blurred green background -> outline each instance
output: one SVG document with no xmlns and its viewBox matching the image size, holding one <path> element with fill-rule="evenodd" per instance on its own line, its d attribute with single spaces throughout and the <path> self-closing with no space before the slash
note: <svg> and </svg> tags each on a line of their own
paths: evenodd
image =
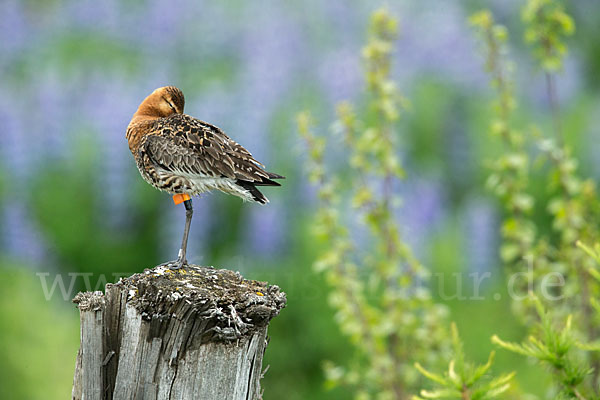
<svg viewBox="0 0 600 400">
<path fill-rule="evenodd" d="M 315 249 L 310 229 L 315 193 L 305 177 L 303 149 L 293 119 L 298 110 L 310 109 L 325 131 L 334 117 L 336 102 L 346 99 L 360 102 L 362 87 L 361 52 L 369 13 L 382 4 L 367 0 L 220 2 L 189 0 L 167 2 L 155 0 L 0 0 L 0 320 L 0 399 L 63 399 L 69 396 L 79 337 L 78 311 L 69 301 L 78 291 L 102 289 L 104 284 L 176 257 L 184 216 L 183 207 L 174 207 L 169 196 L 150 187 L 139 176 L 124 137 L 129 119 L 143 98 L 159 86 L 176 85 L 185 92 L 187 113 L 220 126 L 274 171 L 288 177 L 281 188 L 265 189 L 271 203 L 264 208 L 216 193 L 196 199 L 188 255 L 189 262 L 238 270 L 248 278 L 263 279 L 280 286 L 288 295 L 288 307 L 270 325 L 271 340 L 264 363 L 271 366 L 262 383 L 266 399 L 348 399 L 345 389 L 326 390 L 321 365 L 327 359 L 343 364 L 350 345 L 339 333 L 326 302 L 327 287 L 311 267 Z M 397 43 L 393 76 L 412 105 L 398 125 L 408 177 L 401 186 L 403 233 L 432 272 L 444 273 L 444 281 L 433 280 L 432 293 L 449 305 L 471 357 L 482 362 L 489 353 L 492 333 L 518 341 L 526 330 L 513 320 L 502 284 L 502 268 L 497 256 L 500 209 L 483 187 L 488 172 L 482 165 L 498 151 L 487 134 L 490 93 L 475 38 L 465 22 L 470 13 L 487 6 L 512 30 L 512 55 L 519 65 L 515 83 L 522 101 L 518 114 L 523 120 L 536 119 L 543 127 L 550 124 L 543 77 L 534 67 L 522 42 L 518 1 L 421 1 L 387 2 L 388 9 L 400 19 L 401 37 Z M 569 42 L 570 54 L 557 84 L 567 141 L 579 158 L 583 175 L 600 176 L 600 83 L 600 10 L 595 0 L 566 2 L 578 28 Z M 499 351 L 497 369 L 518 371 L 518 384 L 528 392 L 541 394 L 540 383 L 549 379 L 508 353 Z M 492 276 L 482 287 L 482 301 L 445 298 L 458 286 L 452 272 L 489 272 Z M 467 297 L 473 292 L 469 281 L 460 282 Z"/>
</svg>

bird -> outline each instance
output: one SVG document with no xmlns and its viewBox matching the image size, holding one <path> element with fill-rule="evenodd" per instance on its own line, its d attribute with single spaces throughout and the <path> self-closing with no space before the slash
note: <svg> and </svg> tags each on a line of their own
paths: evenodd
<svg viewBox="0 0 600 400">
<path fill-rule="evenodd" d="M 175 205 L 183 203 L 187 212 L 181 246 L 177 259 L 159 265 L 174 269 L 178 269 L 188 264 L 186 256 L 188 238 L 193 212 L 191 196 L 216 190 L 239 197 L 246 202 L 265 204 L 270 202 L 256 186 L 282 186 L 274 180 L 285 179 L 282 175 L 266 171 L 264 165 L 253 157 L 251 153 L 216 126 L 188 115 L 184 114 L 185 99 L 182 91 L 174 86 L 165 86 L 156 89 L 141 102 L 128 125 L 126 135 L 129 147 L 142 178 L 151 185 L 172 195 Z"/>
</svg>

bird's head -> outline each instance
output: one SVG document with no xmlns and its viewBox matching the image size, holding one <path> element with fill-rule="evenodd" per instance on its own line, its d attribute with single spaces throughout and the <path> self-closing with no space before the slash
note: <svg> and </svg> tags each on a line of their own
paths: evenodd
<svg viewBox="0 0 600 400">
<path fill-rule="evenodd" d="M 185 102 L 184 96 L 181 90 L 173 86 L 166 86 L 154 90 L 140 105 L 135 115 L 150 118 L 160 118 L 183 113 Z"/>
</svg>

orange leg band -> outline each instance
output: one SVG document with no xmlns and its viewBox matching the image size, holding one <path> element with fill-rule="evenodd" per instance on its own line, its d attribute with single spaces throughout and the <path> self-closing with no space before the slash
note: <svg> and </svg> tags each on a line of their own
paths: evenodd
<svg viewBox="0 0 600 400">
<path fill-rule="evenodd" d="M 173 200 L 176 205 L 183 203 L 183 202 L 191 199 L 191 197 L 187 194 L 175 194 L 177 195 L 173 195 Z"/>
</svg>

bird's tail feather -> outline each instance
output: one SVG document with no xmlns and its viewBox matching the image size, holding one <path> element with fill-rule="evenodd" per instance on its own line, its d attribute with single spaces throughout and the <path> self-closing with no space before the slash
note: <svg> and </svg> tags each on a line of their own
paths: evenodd
<svg viewBox="0 0 600 400">
<path fill-rule="evenodd" d="M 269 202 L 269 201 L 256 187 L 254 182 L 250 182 L 241 180 L 236 180 L 236 184 L 249 191 L 253 198 L 253 200 L 261 204 L 265 204 Z"/>
<path fill-rule="evenodd" d="M 253 200 L 261 204 L 265 204 L 270 201 L 255 186 L 282 186 L 277 182 L 271 179 L 285 179 L 284 176 L 269 172 L 267 172 L 269 178 L 264 178 L 260 181 L 256 181 L 252 182 L 239 179 L 235 183 L 240 186 L 249 192 L 252 196 Z"/>
<path fill-rule="evenodd" d="M 275 173 L 269 172 L 267 172 L 269 178 L 272 179 L 285 179 L 285 177 L 281 175 Z"/>
<path fill-rule="evenodd" d="M 268 177 L 270 179 L 264 178 L 261 179 L 263 180 L 254 182 L 252 183 L 256 186 L 282 186 L 277 182 L 273 181 L 272 179 L 285 179 L 285 177 L 274 173 L 268 172 L 267 171 Z"/>
</svg>

